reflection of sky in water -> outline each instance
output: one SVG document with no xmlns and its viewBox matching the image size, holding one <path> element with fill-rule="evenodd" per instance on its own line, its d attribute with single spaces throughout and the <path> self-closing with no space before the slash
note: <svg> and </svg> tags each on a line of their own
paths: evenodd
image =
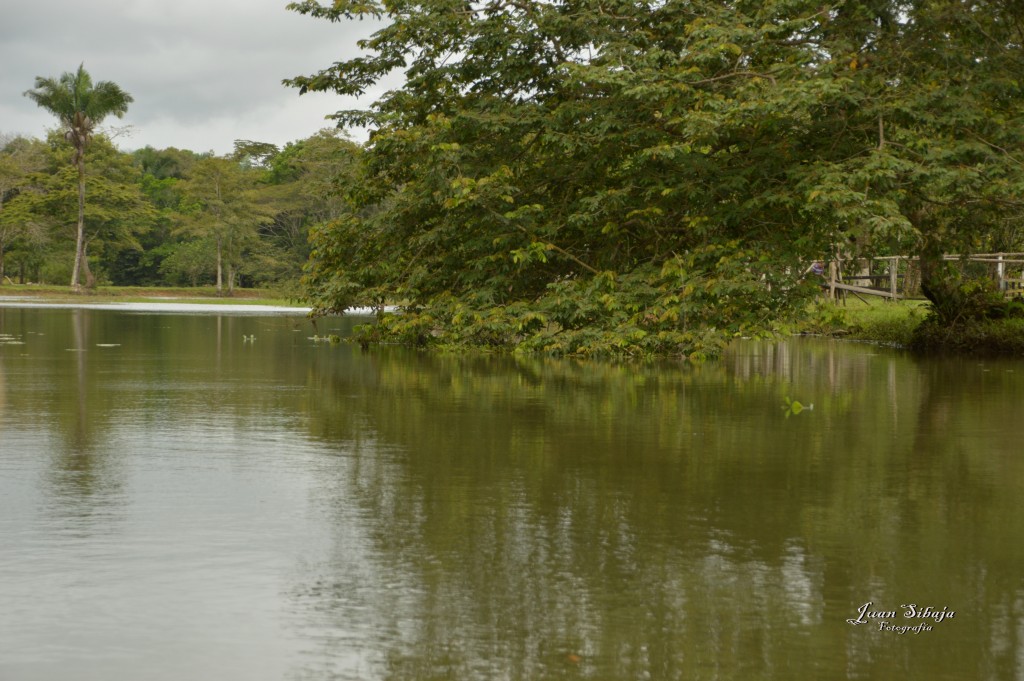
<svg viewBox="0 0 1024 681">
<path fill-rule="evenodd" d="M 6 604 L 0 622 L 6 652 L 0 655 L 0 667 L 19 679 L 67 678 L 69 667 L 78 679 L 126 678 L 125 669 L 146 670 L 145 678 L 201 678 L 213 668 L 226 679 L 238 672 L 246 678 L 283 678 L 290 652 L 280 613 L 281 580 L 322 529 L 308 525 L 295 514 L 305 506 L 306 481 L 259 450 L 266 438 L 255 439 L 225 425 L 218 429 L 156 429 L 150 437 L 136 428 L 115 427 L 108 433 L 109 451 L 99 454 L 117 461 L 95 462 L 93 475 L 107 482 L 85 486 L 68 480 L 76 472 L 62 470 L 56 475 L 34 469 L 32 477 L 54 478 L 41 485 L 29 479 L 14 480 L 8 474 L 13 468 L 28 473 L 48 452 L 65 457 L 59 445 L 43 450 L 35 433 L 5 440 L 0 495 L 20 511 L 16 527 L 4 531 L 4 558 L 0 563 L 0 598 Z M 251 457 L 240 459 L 236 448 L 250 449 Z M 23 451 L 21 466 L 9 453 Z"/>
<path fill-rule="evenodd" d="M 145 679 L 688 678 L 1010 678 L 1024 670 L 1024 597 L 1018 580 L 1023 551 L 1011 539 L 1024 527 L 1017 491 L 1024 475 L 1011 423 L 1024 386 L 1008 364 L 919 362 L 876 348 L 809 341 L 741 345 L 721 362 L 692 368 L 670 364 L 634 366 L 486 357 L 465 358 L 315 344 L 297 320 L 260 317 L 159 316 L 0 309 L 0 330 L 27 343 L 0 351 L 0 679 Z M 844 623 L 867 600 L 945 604 L 965 614 L 912 643 Z M 816 403 L 814 411 L 784 418 L 785 397 Z"/>
<path fill-rule="evenodd" d="M 192 313 L 227 315 L 265 315 L 269 314 L 304 315 L 309 314 L 310 308 L 253 304 L 188 303 L 170 302 L 166 299 L 150 302 L 73 303 L 46 302 L 29 298 L 13 296 L 0 296 L 0 305 L 7 308 L 16 309 L 87 310 L 146 313 L 169 313 L 173 314 Z M 368 310 L 353 310 L 353 314 L 365 314 Z"/>
</svg>

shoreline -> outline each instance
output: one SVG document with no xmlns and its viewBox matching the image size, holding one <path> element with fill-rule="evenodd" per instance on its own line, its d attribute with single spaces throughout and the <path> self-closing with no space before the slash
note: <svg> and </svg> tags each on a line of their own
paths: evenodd
<svg viewBox="0 0 1024 681">
<path fill-rule="evenodd" d="M 240 303 L 224 303 L 164 302 L 156 300 L 143 302 L 134 301 L 128 302 L 51 302 L 29 296 L 0 296 L 0 308 L 13 309 L 81 309 L 138 312 L 164 313 L 221 314 L 255 314 L 308 315 L 312 308 Z"/>
<path fill-rule="evenodd" d="M 147 301 L 103 302 L 68 302 L 64 300 L 49 300 L 34 296 L 0 296 L 0 309 L 80 309 L 129 312 L 138 313 L 262 315 L 297 316 L 308 316 L 312 308 L 304 307 L 234 302 L 186 302 L 170 301 L 162 297 Z M 373 311 L 369 308 L 354 308 L 345 312 L 346 315 L 359 316 L 372 315 Z"/>
</svg>

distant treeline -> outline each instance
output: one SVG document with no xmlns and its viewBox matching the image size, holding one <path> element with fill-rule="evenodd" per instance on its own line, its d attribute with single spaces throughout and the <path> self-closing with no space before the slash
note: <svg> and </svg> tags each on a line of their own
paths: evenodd
<svg viewBox="0 0 1024 681">
<path fill-rule="evenodd" d="M 270 144 L 239 140 L 228 157 L 171 148 L 160 150 L 148 147 L 131 152 L 119 151 L 106 135 L 92 137 L 87 156 L 85 218 L 89 283 L 121 285 L 218 285 L 228 294 L 236 287 L 268 287 L 297 295 L 299 278 L 309 253 L 307 238 L 311 226 L 334 219 L 341 211 L 340 196 L 360 147 L 334 131 L 326 130 L 280 149 Z M 9 135 L 0 137 L 0 282 L 68 283 L 74 259 L 78 193 L 75 168 L 68 162 L 74 151 L 61 132 L 53 132 L 44 140 Z"/>
</svg>

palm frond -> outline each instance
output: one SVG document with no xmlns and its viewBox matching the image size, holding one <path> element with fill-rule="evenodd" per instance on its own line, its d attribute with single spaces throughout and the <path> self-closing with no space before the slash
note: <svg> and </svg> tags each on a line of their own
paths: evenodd
<svg viewBox="0 0 1024 681">
<path fill-rule="evenodd" d="M 80 127 L 86 118 L 89 122 L 88 129 L 98 124 L 108 115 L 114 115 L 120 118 L 126 113 L 129 104 L 135 100 L 114 82 L 102 81 L 94 84 L 91 76 L 84 68 L 84 63 L 74 72 L 64 72 L 59 79 L 36 77 L 35 88 L 24 93 L 38 105 L 55 115 L 67 127 Z"/>
</svg>

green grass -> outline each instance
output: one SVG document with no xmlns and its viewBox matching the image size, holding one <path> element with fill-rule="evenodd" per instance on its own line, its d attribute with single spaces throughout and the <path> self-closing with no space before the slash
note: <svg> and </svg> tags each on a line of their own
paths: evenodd
<svg viewBox="0 0 1024 681">
<path fill-rule="evenodd" d="M 290 299 L 275 291 L 251 289 L 236 289 L 231 296 L 217 294 L 216 287 L 180 287 L 100 286 L 76 294 L 67 286 L 23 284 L 5 284 L 0 287 L 0 296 L 32 298 L 57 303 L 92 302 L 152 302 L 156 299 L 187 303 L 226 304 L 251 304 L 302 307 L 304 303 Z"/>
<path fill-rule="evenodd" d="M 824 335 L 882 343 L 902 347 L 909 347 L 916 329 L 928 313 L 929 303 L 922 300 L 908 300 L 893 302 L 882 299 L 863 301 L 854 297 L 845 304 L 819 301 L 809 310 L 807 318 L 796 329 L 802 333 Z"/>
<path fill-rule="evenodd" d="M 931 305 L 926 301 L 915 300 L 894 302 L 883 300 L 866 303 L 858 300 L 847 302 L 848 337 L 861 340 L 867 340 L 904 347 L 909 346 L 915 330 L 928 314 Z"/>
<path fill-rule="evenodd" d="M 1024 356 L 1024 318 L 1018 315 L 999 319 L 978 320 L 951 325 L 940 323 L 929 317 L 930 303 L 922 300 L 901 301 L 894 303 L 880 299 L 867 302 L 853 299 L 845 305 L 819 301 L 808 312 L 807 319 L 796 328 L 799 332 L 868 341 L 906 348 L 922 354 L 949 354 L 979 356 Z"/>
</svg>

